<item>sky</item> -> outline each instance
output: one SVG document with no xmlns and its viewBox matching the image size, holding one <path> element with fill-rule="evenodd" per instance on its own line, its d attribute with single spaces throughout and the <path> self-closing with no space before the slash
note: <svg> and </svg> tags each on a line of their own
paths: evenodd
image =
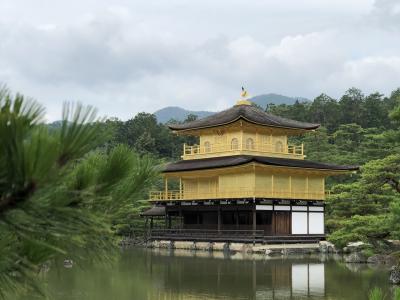
<svg viewBox="0 0 400 300">
<path fill-rule="evenodd" d="M 6 84 L 11 90 L 34 98 L 46 107 L 48 121 L 60 120 L 62 103 L 66 101 L 77 101 L 97 107 L 100 115 L 126 120 L 143 111 L 152 112 L 166 106 L 180 106 L 187 109 L 216 111 L 232 106 L 239 97 L 241 87 L 245 86 L 251 95 L 274 93 L 312 99 L 322 93 L 338 98 L 350 87 L 360 88 L 366 94 L 377 91 L 387 94 L 400 86 L 400 0 L 148 0 L 144 1 L 130 0 L 109 1 L 101 0 L 0 0 L 0 83 Z"/>
</svg>

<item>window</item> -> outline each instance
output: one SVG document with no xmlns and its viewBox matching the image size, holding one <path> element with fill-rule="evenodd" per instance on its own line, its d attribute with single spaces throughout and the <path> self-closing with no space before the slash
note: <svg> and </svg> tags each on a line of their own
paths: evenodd
<svg viewBox="0 0 400 300">
<path fill-rule="evenodd" d="M 233 138 L 231 141 L 231 150 L 238 150 L 239 146 L 238 148 L 239 144 L 238 146 L 238 140 L 237 138 Z"/>
<path fill-rule="evenodd" d="M 206 141 L 204 144 L 204 151 L 207 152 L 211 152 L 211 146 L 210 142 Z"/>
<path fill-rule="evenodd" d="M 276 142 L 275 147 L 275 152 L 283 152 L 283 145 L 281 141 L 277 141 L 279 142 Z"/>
<path fill-rule="evenodd" d="M 251 138 L 247 138 L 246 143 L 246 149 L 250 149 L 250 150 L 254 149 L 254 140 Z"/>
</svg>

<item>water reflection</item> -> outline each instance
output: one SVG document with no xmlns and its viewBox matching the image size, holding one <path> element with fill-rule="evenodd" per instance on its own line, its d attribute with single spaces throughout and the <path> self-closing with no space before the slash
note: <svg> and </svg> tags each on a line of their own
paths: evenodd
<svg viewBox="0 0 400 300">
<path fill-rule="evenodd" d="M 387 272 L 366 268 L 359 272 L 351 272 L 343 262 L 338 262 L 330 257 L 317 256 L 281 257 L 270 258 L 262 255 L 235 254 L 231 255 L 223 252 L 155 251 L 137 249 L 124 252 L 118 263 L 108 269 L 98 266 L 93 266 L 83 270 L 78 268 L 56 270 L 51 270 L 48 275 L 48 285 L 51 299 L 61 300 L 76 299 L 94 299 L 98 300 L 109 299 L 127 300 L 190 299 L 290 299 L 365 299 L 370 288 L 378 285 L 388 291 Z"/>
<path fill-rule="evenodd" d="M 166 263 L 165 259 L 168 257 L 168 266 L 162 274 L 155 275 L 155 277 L 162 275 L 163 279 L 163 288 L 170 291 L 178 289 L 189 294 L 205 294 L 218 295 L 232 299 L 287 299 L 303 297 L 324 298 L 325 294 L 325 264 L 321 262 L 319 257 L 307 257 L 306 263 L 302 257 L 289 259 L 283 258 L 267 259 L 263 256 L 255 256 L 239 254 L 231 255 L 222 252 L 206 253 L 202 252 L 201 254 L 181 251 L 171 254 L 161 252 L 151 256 L 150 268 L 157 267 Z M 213 263 L 206 263 L 200 259 L 201 255 L 213 258 Z M 173 265 L 174 271 L 170 270 Z"/>
</svg>

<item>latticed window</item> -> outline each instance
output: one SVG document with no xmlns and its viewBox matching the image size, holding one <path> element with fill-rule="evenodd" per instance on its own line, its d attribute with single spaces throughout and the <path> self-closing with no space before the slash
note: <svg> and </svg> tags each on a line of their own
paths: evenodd
<svg viewBox="0 0 400 300">
<path fill-rule="evenodd" d="M 238 140 L 237 138 L 233 138 L 231 141 L 231 149 L 234 150 L 238 150 L 239 146 Z"/>
<path fill-rule="evenodd" d="M 204 144 L 204 148 L 205 152 L 211 152 L 211 145 L 209 141 L 206 141 Z"/>
<path fill-rule="evenodd" d="M 254 140 L 251 138 L 247 138 L 246 143 L 246 149 L 254 149 Z"/>
<path fill-rule="evenodd" d="M 275 147 L 275 152 L 283 152 L 283 143 L 281 141 L 277 141 L 279 142 L 276 142 Z"/>
</svg>

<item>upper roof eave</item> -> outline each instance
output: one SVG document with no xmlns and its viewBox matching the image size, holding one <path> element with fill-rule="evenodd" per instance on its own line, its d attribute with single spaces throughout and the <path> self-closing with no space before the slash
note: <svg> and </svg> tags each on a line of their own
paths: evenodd
<svg viewBox="0 0 400 300">
<path fill-rule="evenodd" d="M 270 127 L 277 128 L 293 130 L 302 131 L 313 131 L 319 128 L 321 124 L 314 124 L 315 126 L 314 127 L 306 128 L 298 128 L 281 126 L 273 125 L 267 125 L 257 122 L 252 121 L 246 118 L 241 116 L 229 122 L 217 124 L 216 125 L 193 127 L 195 128 L 181 129 L 177 129 L 172 126 L 174 125 L 167 125 L 169 129 L 170 129 L 175 133 L 181 133 L 199 130 L 212 128 L 229 125 L 234 123 L 240 120 L 243 120 L 250 123 L 266 127 Z"/>
<path fill-rule="evenodd" d="M 284 118 L 267 113 L 252 106 L 246 105 L 237 105 L 231 108 L 204 118 L 182 124 L 169 124 L 168 127 L 175 132 L 180 132 L 203 129 L 216 127 L 231 124 L 241 119 L 242 119 L 248 122 L 262 126 L 298 130 L 306 130 L 304 131 L 314 130 L 321 126 L 320 124 L 308 123 Z"/>
<path fill-rule="evenodd" d="M 337 173 L 344 173 L 359 170 L 359 166 L 344 166 L 322 163 L 304 160 L 269 157 L 242 155 L 237 155 L 233 156 L 228 156 L 213 158 L 187 160 L 179 161 L 175 163 L 168 164 L 162 173 L 171 173 L 191 171 L 208 170 L 213 169 L 233 167 L 253 163 L 257 163 L 263 165 L 275 167 L 281 167 L 314 170 L 327 171 Z"/>
</svg>

